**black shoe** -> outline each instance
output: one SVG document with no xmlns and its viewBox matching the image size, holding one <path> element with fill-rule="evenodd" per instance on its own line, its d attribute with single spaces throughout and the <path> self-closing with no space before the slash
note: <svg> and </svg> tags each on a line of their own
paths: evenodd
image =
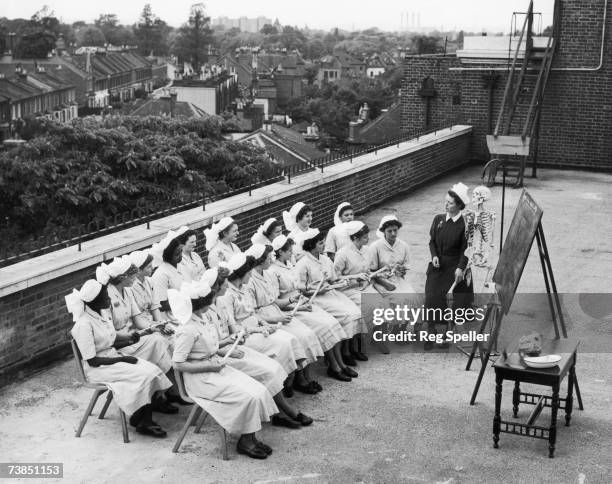
<svg viewBox="0 0 612 484">
<path fill-rule="evenodd" d="M 352 379 L 341 371 L 335 371 L 330 368 L 328 368 L 327 373 L 328 376 L 332 378 L 336 379 L 340 381 L 348 382 L 352 381 Z"/>
<path fill-rule="evenodd" d="M 318 392 L 322 391 L 323 389 L 323 388 L 317 381 L 314 380 L 309 382 L 309 384 Z"/>
<path fill-rule="evenodd" d="M 342 370 L 343 373 L 347 376 L 354 378 L 358 377 L 358 373 L 352 369 L 348 367 L 344 367 Z"/>
<path fill-rule="evenodd" d="M 178 408 L 164 400 L 158 399 L 152 405 L 152 410 L 156 412 L 167 414 L 176 414 L 179 412 Z"/>
<path fill-rule="evenodd" d="M 317 390 L 309 383 L 305 385 L 301 385 L 294 382 L 293 387 L 293 389 L 302 393 L 309 394 L 316 394 Z"/>
<path fill-rule="evenodd" d="M 261 447 L 256 444 L 251 447 L 248 447 L 244 445 L 239 441 L 237 445 L 237 452 L 240 454 L 246 455 L 252 458 L 259 459 L 266 459 L 268 455 Z"/>
<path fill-rule="evenodd" d="M 167 433 L 157 425 L 152 425 L 146 424 L 144 425 L 140 425 L 136 426 L 136 432 L 141 434 L 159 438 L 163 438 L 167 436 Z"/>
<path fill-rule="evenodd" d="M 166 401 L 170 403 L 176 403 L 180 405 L 193 405 L 193 402 L 189 402 L 183 399 L 180 395 L 170 394 L 166 393 Z"/>
<path fill-rule="evenodd" d="M 288 386 L 285 386 L 282 391 L 283 391 L 283 395 L 287 398 L 291 398 L 294 396 L 294 392 L 292 387 Z"/>
<path fill-rule="evenodd" d="M 303 426 L 308 426 L 312 424 L 313 423 L 313 419 L 304 414 L 300 412 L 301 413 L 298 413 L 295 419 L 297 421 Z"/>
<path fill-rule="evenodd" d="M 301 427 L 300 423 L 294 420 L 289 417 L 286 417 L 278 415 L 274 415 L 271 420 L 272 426 L 284 427 L 292 429 L 296 429 Z"/>
<path fill-rule="evenodd" d="M 133 427 L 137 427 L 139 424 L 141 419 L 142 413 L 142 407 L 141 407 L 129 418 L 129 424 Z"/>
<path fill-rule="evenodd" d="M 353 352 L 352 355 L 356 360 L 361 361 L 367 361 L 369 360 L 368 356 L 360 351 L 355 351 L 357 352 Z"/>
<path fill-rule="evenodd" d="M 434 347 L 434 343 L 430 341 L 428 341 L 424 343 L 424 349 L 425 351 L 429 351 L 433 349 Z"/>
<path fill-rule="evenodd" d="M 256 446 L 265 452 L 268 456 L 272 454 L 273 453 L 273 449 L 271 447 L 264 443 L 260 441 L 255 438 Z"/>
<path fill-rule="evenodd" d="M 357 362 L 355 360 L 352 355 L 348 354 L 343 354 L 342 357 L 343 362 L 347 365 L 352 366 L 357 366 Z"/>
</svg>

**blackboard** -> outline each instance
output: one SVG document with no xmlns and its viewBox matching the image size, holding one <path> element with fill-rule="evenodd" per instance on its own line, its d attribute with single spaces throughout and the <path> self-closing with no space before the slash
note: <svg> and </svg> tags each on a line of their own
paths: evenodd
<svg viewBox="0 0 612 484">
<path fill-rule="evenodd" d="M 504 314 L 508 313 L 518 285 L 543 214 L 542 210 L 527 191 L 523 190 L 516 209 L 501 252 L 493 277 Z"/>
</svg>

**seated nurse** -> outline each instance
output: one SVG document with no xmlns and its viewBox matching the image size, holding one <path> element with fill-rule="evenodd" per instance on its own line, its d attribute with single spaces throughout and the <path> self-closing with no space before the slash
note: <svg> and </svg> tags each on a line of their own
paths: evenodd
<svg viewBox="0 0 612 484">
<path fill-rule="evenodd" d="M 125 414 L 130 415 L 130 424 L 135 427 L 138 433 L 155 437 L 165 437 L 166 433 L 152 418 L 151 400 L 154 394 L 170 388 L 172 384 L 159 367 L 145 360 L 130 356 L 123 355 L 120 350 L 134 342 L 131 334 L 117 334 L 107 311 L 111 304 L 106 287 L 94 280 L 87 280 L 79 291 L 75 290 L 65 298 L 68 310 L 72 315 L 75 323 L 71 332 L 83 359 L 83 367 L 89 381 L 108 385 L 111 389 L 118 406 Z"/>
<path fill-rule="evenodd" d="M 261 423 L 269 421 L 271 416 L 277 413 L 278 409 L 272 397 L 263 385 L 244 373 L 225 364 L 218 355 L 219 347 L 218 333 L 214 324 L 204 316 L 211 305 L 214 295 L 208 285 L 202 282 L 183 283 L 179 291 L 172 289 L 168 291 L 169 304 L 180 325 L 177 330 L 173 357 L 174 367 L 183 374 L 186 392 L 195 402 L 215 419 L 228 433 L 241 435 L 237 445 L 237 452 L 253 458 L 264 459 L 273 452 L 271 448 L 256 438 L 255 433 L 261 429 Z"/>
</svg>

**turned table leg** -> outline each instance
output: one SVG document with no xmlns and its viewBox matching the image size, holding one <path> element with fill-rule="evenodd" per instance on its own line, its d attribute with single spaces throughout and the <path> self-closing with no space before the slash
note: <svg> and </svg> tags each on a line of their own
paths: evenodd
<svg viewBox="0 0 612 484">
<path fill-rule="evenodd" d="M 518 418 L 518 413 L 520 398 L 520 383 L 517 379 L 515 382 L 513 394 L 513 414 L 514 418 Z"/>
<path fill-rule="evenodd" d="M 552 458 L 554 457 L 555 446 L 556 440 L 556 434 L 557 416 L 559 405 L 559 385 L 557 382 L 552 388 L 551 415 L 551 425 L 549 431 L 549 457 Z"/>
<path fill-rule="evenodd" d="M 575 367 L 572 365 L 569 370 L 568 381 L 568 390 L 565 403 L 565 425 L 568 426 L 570 425 L 571 416 L 573 407 L 573 395 L 575 376 Z"/>
<path fill-rule="evenodd" d="M 495 407 L 495 412 L 493 426 L 493 432 L 494 448 L 498 448 L 499 437 L 501 426 L 501 409 L 502 391 L 502 387 L 503 377 L 500 375 L 496 375 Z"/>
</svg>

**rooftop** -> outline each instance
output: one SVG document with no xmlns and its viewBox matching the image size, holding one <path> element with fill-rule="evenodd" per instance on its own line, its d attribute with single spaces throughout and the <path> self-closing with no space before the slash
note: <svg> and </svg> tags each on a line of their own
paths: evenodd
<svg viewBox="0 0 612 484">
<path fill-rule="evenodd" d="M 128 474 L 130 482 L 278 482 L 494 482 L 501 481 L 612 482 L 612 469 L 604 463 L 612 452 L 610 407 L 612 359 L 610 353 L 579 353 L 578 372 L 585 411 L 574 411 L 571 427 L 558 426 L 556 459 L 547 458 L 547 442 L 503 434 L 499 450 L 492 449 L 491 430 L 495 385 L 493 371 L 486 371 L 476 407 L 468 404 L 477 373 L 464 371 L 466 359 L 461 353 L 425 354 L 414 352 L 411 345 L 393 346 L 391 355 L 372 354 L 369 362 L 359 365 L 359 377 L 347 385 L 324 378 L 322 365 L 315 370 L 325 390 L 316 396 L 295 395 L 293 402 L 316 420 L 312 426 L 292 431 L 265 426 L 260 436 L 274 448 L 274 454 L 263 463 L 235 454 L 235 439 L 230 439 L 230 461 L 221 461 L 217 426 L 208 420 L 201 435 L 188 434 L 178 455 L 170 451 L 190 409 L 182 407 L 179 416 L 155 416 L 169 432 L 168 439 L 154 440 L 130 432 L 131 443 L 123 445 L 116 406 L 112 405 L 105 420 L 90 418 L 80 439 L 73 435 L 92 392 L 78 383 L 73 361 L 61 363 L 28 380 L 4 388 L 0 393 L 1 434 L 0 451 L 4 461 L 63 462 L 66 482 L 124 482 Z M 560 292 L 597 292 L 608 286 L 612 265 L 609 240 L 612 235 L 612 175 L 573 171 L 541 170 L 537 179 L 526 179 L 527 188 L 544 210 L 543 223 Z M 359 217 L 374 228 L 383 214 L 394 213 L 405 222 L 400 234 L 412 249 L 410 277 L 418 291 L 423 289 L 428 256 L 427 235 L 433 214 L 442 210 L 442 198 L 448 186 L 460 180 L 472 187 L 480 183 L 480 168 L 476 167 L 457 172 L 406 196 L 398 197 Z M 520 287 L 521 292 L 545 290 L 535 249 L 527 263 Z M 578 337 L 588 321 L 568 307 L 571 337 Z M 506 189 L 506 216 L 510 218 L 521 191 Z M 490 206 L 500 213 L 501 187 L 495 186 Z M 511 412 L 511 399 L 506 388 L 503 412 Z M 593 230 L 593 220 L 601 220 L 597 232 Z M 602 337 L 609 336 L 609 327 L 602 327 Z M 520 418 L 526 419 L 527 409 L 521 409 Z"/>
</svg>

